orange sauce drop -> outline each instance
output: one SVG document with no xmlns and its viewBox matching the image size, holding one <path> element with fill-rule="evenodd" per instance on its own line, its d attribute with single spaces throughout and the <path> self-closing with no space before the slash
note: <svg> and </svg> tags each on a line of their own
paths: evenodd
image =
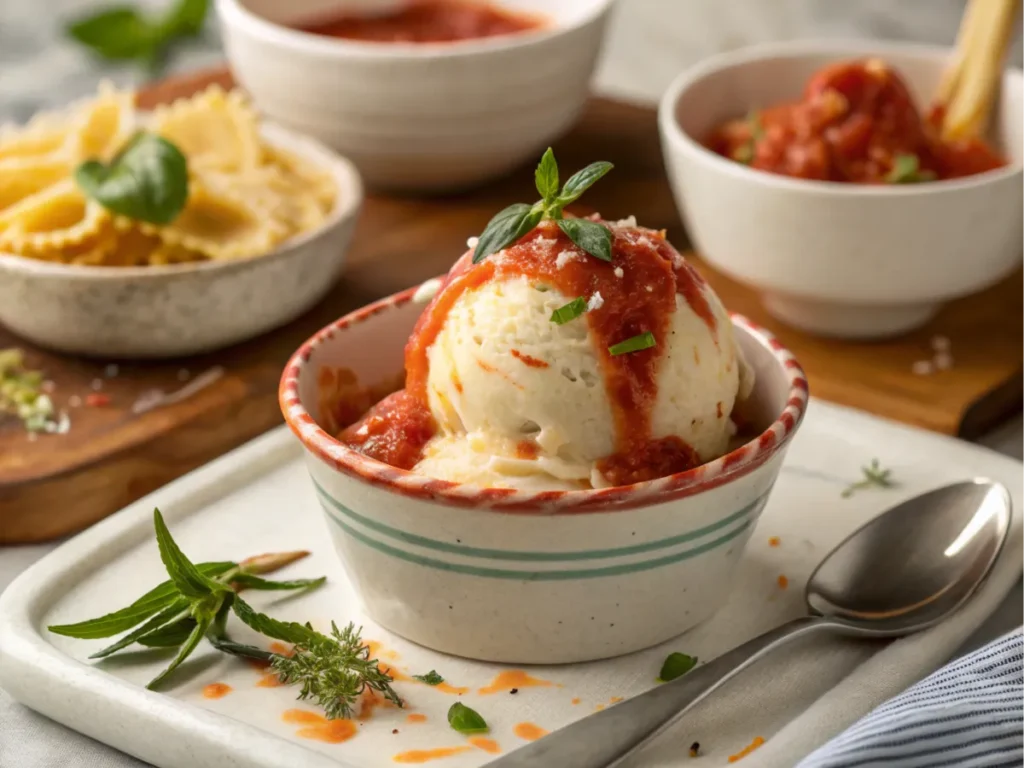
<svg viewBox="0 0 1024 768">
<path fill-rule="evenodd" d="M 452 695 L 461 695 L 468 692 L 470 688 L 466 687 L 454 686 L 446 682 L 443 682 L 435 686 L 428 686 L 435 690 Z"/>
<path fill-rule="evenodd" d="M 780 589 L 786 589 L 788 586 L 788 578 L 784 575 L 779 575 L 777 581 L 778 585 Z"/>
<path fill-rule="evenodd" d="M 304 726 L 296 731 L 297 737 L 335 744 L 345 742 L 357 734 L 358 730 L 356 724 L 350 720 L 344 719 L 329 720 L 325 717 L 316 713 L 297 709 L 291 709 L 283 712 L 282 719 L 287 723 Z"/>
<path fill-rule="evenodd" d="M 619 696 L 615 696 L 610 699 L 610 703 L 613 704 L 618 703 L 624 700 L 623 697 Z"/>
<path fill-rule="evenodd" d="M 394 755 L 393 761 L 397 763 L 412 764 L 419 764 L 434 760 L 448 757 L 469 751 L 473 748 L 469 746 L 460 746 L 456 747 L 447 747 L 425 750 L 412 750 Z"/>
<path fill-rule="evenodd" d="M 218 699 L 222 698 L 234 690 L 230 686 L 224 683 L 217 682 L 207 685 L 203 688 L 202 695 L 208 699 Z"/>
<path fill-rule="evenodd" d="M 769 546 L 773 547 L 777 547 L 781 545 L 781 538 L 777 536 L 773 536 L 768 539 Z"/>
<path fill-rule="evenodd" d="M 494 740 L 483 737 L 474 737 L 469 739 L 469 743 L 481 750 L 493 754 L 497 754 L 501 752 L 500 745 Z"/>
<path fill-rule="evenodd" d="M 739 761 L 751 753 L 766 742 L 763 738 L 758 736 L 747 746 L 739 752 L 728 757 L 728 762 L 731 763 Z"/>
<path fill-rule="evenodd" d="M 369 689 L 364 689 L 360 699 L 362 707 L 357 720 L 364 721 L 371 719 L 375 710 L 379 708 L 389 709 L 396 708 L 396 704 L 382 695 Z"/>
<path fill-rule="evenodd" d="M 571 701 L 572 706 L 573 705 L 577 705 L 581 703 L 581 699 L 578 697 L 574 697 Z"/>
<path fill-rule="evenodd" d="M 273 653 L 289 658 L 294 655 L 294 648 L 276 641 L 270 644 L 269 650 Z"/>
<path fill-rule="evenodd" d="M 603 704 L 599 704 L 595 706 L 595 711 L 601 711 L 605 709 L 607 707 Z"/>
<path fill-rule="evenodd" d="M 527 722 L 523 722 L 515 725 L 513 731 L 516 736 L 527 741 L 534 741 L 539 739 L 548 734 L 548 731 L 533 723 Z"/>
<path fill-rule="evenodd" d="M 552 687 L 552 682 L 532 677 L 522 670 L 507 670 L 497 675 L 490 684 L 477 690 L 481 694 L 491 694 L 510 690 L 514 688 L 522 689 L 528 687 Z"/>
<path fill-rule="evenodd" d="M 412 723 L 419 723 L 426 722 L 427 716 L 423 714 L 419 713 L 409 713 L 406 718 L 407 722 Z"/>
<path fill-rule="evenodd" d="M 264 675 L 257 681 L 256 686 L 259 687 L 266 687 L 268 688 L 279 687 L 283 685 L 279 678 L 278 674 L 275 672 L 271 672 Z"/>
</svg>

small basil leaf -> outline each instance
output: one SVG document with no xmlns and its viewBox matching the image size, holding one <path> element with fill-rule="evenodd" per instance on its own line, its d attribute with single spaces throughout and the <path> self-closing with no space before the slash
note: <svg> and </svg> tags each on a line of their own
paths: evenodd
<svg viewBox="0 0 1024 768">
<path fill-rule="evenodd" d="M 150 681 L 147 685 L 147 689 L 154 690 L 194 651 L 205 634 L 213 620 L 211 615 L 200 618 L 168 667 Z"/>
<path fill-rule="evenodd" d="M 209 4 L 208 0 L 180 0 L 171 9 L 160 25 L 166 39 L 181 36 L 192 36 L 200 33 L 206 18 Z"/>
<path fill-rule="evenodd" d="M 614 167 L 610 162 L 602 161 L 591 164 L 574 174 L 567 180 L 555 202 L 560 209 L 579 198 L 585 191 Z"/>
<path fill-rule="evenodd" d="M 535 182 L 537 190 L 545 204 L 550 203 L 558 194 L 558 184 L 559 180 L 557 163 L 551 148 L 549 147 L 542 156 L 535 172 Z"/>
<path fill-rule="evenodd" d="M 107 165 L 95 160 L 85 161 L 75 170 L 75 180 L 85 194 L 113 212 L 138 220 L 160 225 L 167 224 L 174 220 L 184 207 L 188 197 L 188 174 L 186 158 L 173 144 L 155 134 L 140 132 Z"/>
<path fill-rule="evenodd" d="M 413 675 L 413 678 L 430 686 L 437 686 L 444 682 L 444 678 L 434 670 L 431 671 L 423 675 Z"/>
<path fill-rule="evenodd" d="M 72 22 L 66 28 L 67 35 L 86 46 L 101 57 L 112 60 L 128 60 L 149 56 L 160 44 L 160 36 L 157 30 L 132 7 L 115 7 Z"/>
<path fill-rule="evenodd" d="M 256 590 L 282 590 L 315 589 L 326 582 L 326 577 L 311 579 L 281 580 L 282 581 L 264 579 L 248 573 L 240 573 L 231 578 L 233 584 Z"/>
<path fill-rule="evenodd" d="M 169 575 L 180 593 L 187 598 L 196 599 L 205 598 L 218 593 L 225 593 L 230 591 L 228 587 L 204 575 L 188 559 L 174 541 L 158 509 L 154 509 L 154 525 L 161 559 Z"/>
<path fill-rule="evenodd" d="M 322 636 L 309 627 L 293 622 L 282 622 L 256 611 L 239 597 L 235 596 L 232 602 L 232 608 L 237 617 L 248 626 L 263 635 L 290 643 L 295 644 L 307 645 L 319 642 Z"/>
<path fill-rule="evenodd" d="M 474 710 L 457 701 L 448 711 L 447 718 L 452 729 L 462 734 L 477 734 L 489 732 L 489 728 L 484 719 Z"/>
<path fill-rule="evenodd" d="M 478 241 L 473 258 L 473 263 L 478 263 L 492 254 L 513 243 L 536 227 L 543 216 L 543 211 L 534 206 L 522 203 L 516 203 L 506 208 L 494 216 L 486 226 Z"/>
<path fill-rule="evenodd" d="M 935 180 L 936 174 L 929 170 L 920 170 L 920 159 L 915 154 L 899 154 L 895 156 L 892 168 L 886 178 L 887 183 L 897 184 L 916 183 Z"/>
<path fill-rule="evenodd" d="M 196 619 L 186 616 L 176 621 L 159 628 L 138 638 L 138 643 L 146 647 L 157 648 L 178 647 L 188 639 L 197 624 Z"/>
<path fill-rule="evenodd" d="M 591 255 L 606 262 L 612 262 L 612 242 L 610 230 L 593 221 L 578 219 L 561 219 L 557 222 L 560 229 L 578 246 Z"/>
<path fill-rule="evenodd" d="M 91 655 L 89 658 L 93 659 L 104 658 L 138 641 L 143 637 L 157 630 L 167 623 L 182 617 L 188 611 L 189 603 L 186 599 L 180 598 L 139 627 L 116 642 Z"/>
<path fill-rule="evenodd" d="M 666 682 L 678 678 L 690 671 L 697 665 L 698 658 L 677 652 L 672 652 L 665 660 L 663 664 L 658 678 Z"/>
</svg>

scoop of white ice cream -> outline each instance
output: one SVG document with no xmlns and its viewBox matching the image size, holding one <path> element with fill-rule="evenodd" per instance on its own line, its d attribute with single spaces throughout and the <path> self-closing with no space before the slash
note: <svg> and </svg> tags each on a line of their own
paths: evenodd
<svg viewBox="0 0 1024 768">
<path fill-rule="evenodd" d="M 552 312 L 575 298 L 521 276 L 487 282 L 462 294 L 454 303 L 429 353 L 428 401 L 440 429 L 414 471 L 442 479 L 499 487 L 575 488 L 608 485 L 594 468 L 595 461 L 616 452 L 616 429 L 593 334 L 584 319 L 559 325 L 551 321 Z M 734 339 L 731 322 L 716 295 L 706 286 L 702 287 L 714 317 L 716 332 L 679 294 L 658 364 L 656 399 L 651 412 L 651 438 L 678 436 L 707 461 L 725 452 L 733 430 L 729 417 L 740 388 L 741 369 L 745 367 Z M 529 457 L 531 444 L 536 446 L 534 460 Z"/>
</svg>

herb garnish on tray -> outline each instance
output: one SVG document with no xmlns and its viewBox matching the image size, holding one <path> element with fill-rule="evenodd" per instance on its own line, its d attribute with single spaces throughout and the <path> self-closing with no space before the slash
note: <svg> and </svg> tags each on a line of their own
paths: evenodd
<svg viewBox="0 0 1024 768">
<path fill-rule="evenodd" d="M 305 552 L 274 553 L 236 562 L 227 561 L 193 564 L 176 545 L 158 510 L 154 510 L 154 523 L 161 559 L 170 577 L 125 608 L 98 618 L 73 624 L 49 626 L 50 632 L 80 639 L 106 638 L 131 629 L 123 638 L 89 657 L 102 658 L 136 643 L 146 646 L 178 648 L 178 653 L 167 668 L 146 686 L 155 690 L 197 647 L 204 637 L 219 651 L 268 663 L 283 684 L 300 684 L 299 699 L 311 699 L 324 709 L 328 718 L 350 717 L 358 696 L 368 689 L 380 693 L 400 707 L 403 703 L 391 687 L 392 678 L 380 669 L 352 623 L 342 630 L 332 623 L 331 637 L 317 632 L 307 623 L 281 622 L 252 608 L 237 593 L 244 589 L 267 590 L 312 589 L 324 584 L 325 578 L 272 581 L 260 577 L 309 554 Z M 231 641 L 225 630 L 230 612 L 261 635 L 294 644 L 294 654 L 287 656 Z"/>
<path fill-rule="evenodd" d="M 614 167 L 609 161 L 592 163 L 569 178 L 559 191 L 559 177 L 557 163 L 549 147 L 542 157 L 535 173 L 535 185 L 542 199 L 533 204 L 516 203 L 504 209 L 492 218 L 480 236 L 474 252 L 473 262 L 477 263 L 513 243 L 531 231 L 543 220 L 554 220 L 562 231 L 579 247 L 590 255 L 607 262 L 612 260 L 612 247 L 611 234 L 607 228 L 596 222 L 585 219 L 565 219 L 563 212 L 564 207 L 575 201 L 591 186 Z"/>
</svg>

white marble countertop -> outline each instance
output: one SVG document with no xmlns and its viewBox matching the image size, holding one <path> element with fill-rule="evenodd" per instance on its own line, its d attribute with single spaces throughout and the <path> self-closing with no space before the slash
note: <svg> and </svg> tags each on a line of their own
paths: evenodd
<svg viewBox="0 0 1024 768">
<path fill-rule="evenodd" d="M 816 37 L 906 40 L 950 44 L 954 38 L 964 0 L 860 0 L 848 2 L 825 0 L 620 0 L 610 30 L 595 86 L 604 93 L 635 101 L 653 102 L 681 69 L 706 55 L 760 42 Z M 23 121 L 40 109 L 55 106 L 93 91 L 98 80 L 107 76 L 120 84 L 139 83 L 144 75 L 130 67 L 101 65 L 64 39 L 61 31 L 66 20 L 98 6 L 90 0 L 48 0 L 44 6 L 37 0 L 1 0 L 0 5 L 0 121 Z M 0 690 L 0 768 L 94 768 L 98 766 L 142 766 L 138 761 L 72 732 L 19 706 Z M 215 23 L 211 23 L 202 37 L 189 43 L 171 59 L 169 71 L 187 71 L 222 61 Z M 0 548 L 0 591 L 21 571 L 56 545 Z M 970 649 L 1021 623 L 1021 592 L 1019 585 L 1001 610 L 964 649 Z M 1001 452 L 1021 459 L 1024 421 L 1019 415 L 981 442 Z M 1011 62 L 1020 67 L 1021 43 L 1019 35 L 1011 51 Z M 137 4 L 157 8 L 167 6 L 169 0 L 143 0 Z"/>
</svg>

